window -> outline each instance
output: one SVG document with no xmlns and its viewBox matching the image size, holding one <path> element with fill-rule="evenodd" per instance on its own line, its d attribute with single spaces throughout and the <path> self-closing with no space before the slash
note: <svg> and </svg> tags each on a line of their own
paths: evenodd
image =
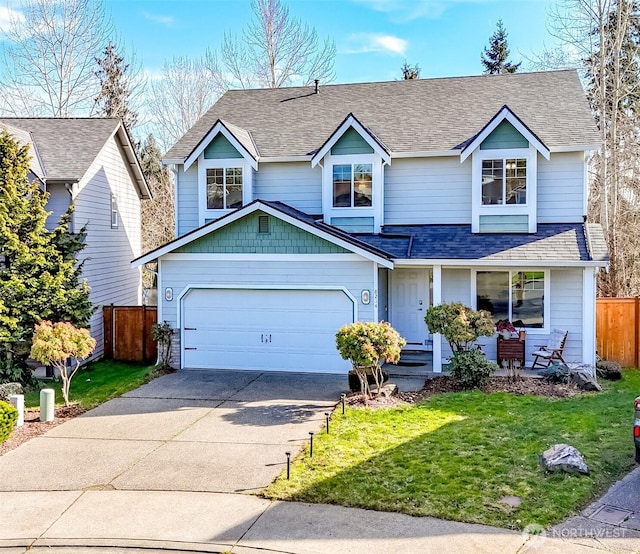
<svg viewBox="0 0 640 554">
<path fill-rule="evenodd" d="M 242 207 L 243 203 L 242 199 L 243 195 L 243 173 L 241 167 L 231 168 L 207 168 L 206 175 L 207 209 L 233 209 Z"/>
<path fill-rule="evenodd" d="M 333 207 L 371 207 L 373 194 L 373 164 L 340 164 L 333 166 Z"/>
<path fill-rule="evenodd" d="M 486 159 L 482 161 L 482 205 L 522 204 L 526 204 L 527 158 L 506 158 L 504 159 Z"/>
<path fill-rule="evenodd" d="M 118 226 L 118 213 L 116 196 L 113 194 L 111 194 L 111 227 L 113 228 L 117 228 Z"/>
<path fill-rule="evenodd" d="M 477 271 L 476 278 L 477 309 L 489 310 L 495 323 L 502 318 L 513 322 L 516 327 L 535 328 L 544 328 L 544 317 L 545 271 Z"/>
</svg>

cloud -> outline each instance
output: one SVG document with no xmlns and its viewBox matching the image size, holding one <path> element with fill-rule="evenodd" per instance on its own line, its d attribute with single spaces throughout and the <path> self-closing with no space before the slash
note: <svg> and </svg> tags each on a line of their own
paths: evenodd
<svg viewBox="0 0 640 554">
<path fill-rule="evenodd" d="M 357 3 L 363 4 L 376 11 L 390 14 L 391 18 L 396 21 L 403 22 L 410 21 L 421 18 L 436 19 L 442 15 L 448 8 L 455 4 L 472 3 L 489 3 L 495 0 L 351 0 Z"/>
<path fill-rule="evenodd" d="M 9 29 L 12 22 L 16 21 L 20 23 L 24 21 L 24 17 L 22 13 L 11 8 L 7 6 L 0 6 L 0 34 L 4 33 Z"/>
<path fill-rule="evenodd" d="M 152 13 L 145 11 L 141 13 L 145 19 L 152 22 L 168 27 L 172 27 L 175 23 L 175 18 L 172 16 L 168 16 L 157 14 Z"/>
<path fill-rule="evenodd" d="M 359 53 L 380 52 L 404 56 L 408 46 L 408 42 L 404 39 L 390 35 L 379 34 L 375 33 L 358 33 L 350 36 L 349 41 L 352 46 L 347 48 L 346 53 L 351 54 Z"/>
</svg>

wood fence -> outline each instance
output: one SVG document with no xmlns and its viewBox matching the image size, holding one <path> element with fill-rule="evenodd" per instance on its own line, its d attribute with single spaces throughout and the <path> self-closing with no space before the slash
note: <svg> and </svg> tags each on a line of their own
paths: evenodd
<svg viewBox="0 0 640 554">
<path fill-rule="evenodd" d="M 624 367 L 640 367 L 640 298 L 635 298 L 598 298 L 596 304 L 596 338 L 597 352 L 603 359 L 617 361 Z"/>
<path fill-rule="evenodd" d="M 157 346 L 152 337 L 152 326 L 157 322 L 157 308 L 142 306 L 111 306 L 103 307 L 104 333 L 104 356 L 113 360 L 126 361 L 155 362 L 157 355 Z"/>
</svg>

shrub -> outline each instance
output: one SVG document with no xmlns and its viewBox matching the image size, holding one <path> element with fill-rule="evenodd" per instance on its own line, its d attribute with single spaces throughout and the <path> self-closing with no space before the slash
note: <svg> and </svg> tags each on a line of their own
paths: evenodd
<svg viewBox="0 0 640 554">
<path fill-rule="evenodd" d="M 603 379 L 608 380 L 620 380 L 622 376 L 621 371 L 621 366 L 618 362 L 612 361 L 602 360 L 596 361 L 596 370 L 597 376 Z"/>
<path fill-rule="evenodd" d="M 25 362 L 26 356 L 14 356 L 11 358 L 0 358 L 0 384 L 18 382 L 25 386 L 31 386 L 35 384 L 35 379 L 32 370 Z"/>
<path fill-rule="evenodd" d="M 0 401 L 9 402 L 9 396 L 16 394 L 23 394 L 23 386 L 19 383 L 5 383 L 0 385 Z"/>
<path fill-rule="evenodd" d="M 52 323 L 47 320 L 35 326 L 31 351 L 31 357 L 45 364 L 52 365 L 59 370 L 62 381 L 62 390 L 65 406 L 69 406 L 69 392 L 71 380 L 78 370 L 82 359 L 86 358 L 93 352 L 96 342 L 91 336 L 88 330 L 77 328 L 69 322 Z"/>
<path fill-rule="evenodd" d="M 476 311 L 460 303 L 455 302 L 448 304 L 442 304 L 430 307 L 427 311 L 425 318 L 425 322 L 430 332 L 442 334 L 449 344 L 453 353 L 467 351 L 471 349 L 474 342 L 481 336 L 492 336 L 494 332 L 494 324 L 488 311 L 480 310 Z"/>
<path fill-rule="evenodd" d="M 480 350 L 455 351 L 449 367 L 451 372 L 451 376 L 466 389 L 482 387 L 490 378 L 498 368 L 497 364 L 488 360 Z"/>
<path fill-rule="evenodd" d="M 158 348 L 158 362 L 164 369 L 171 368 L 171 350 L 173 331 L 167 321 L 165 321 L 161 324 L 155 323 L 152 328 L 152 337 L 157 342 Z"/>
<path fill-rule="evenodd" d="M 343 359 L 351 361 L 354 370 L 360 381 L 361 392 L 365 397 L 369 395 L 369 388 L 368 375 L 372 375 L 378 388 L 382 385 L 382 364 L 386 362 L 397 363 L 400 357 L 400 352 L 406 342 L 390 324 L 385 322 L 357 322 L 342 327 L 336 335 L 336 346 Z"/>
<path fill-rule="evenodd" d="M 8 439 L 14 427 L 18 417 L 18 411 L 11 405 L 0 400 L 0 443 L 2 443 Z"/>
<path fill-rule="evenodd" d="M 547 368 L 537 371 L 538 375 L 542 376 L 546 381 L 553 383 L 568 383 L 570 378 L 568 366 L 557 361 L 553 361 Z"/>
</svg>

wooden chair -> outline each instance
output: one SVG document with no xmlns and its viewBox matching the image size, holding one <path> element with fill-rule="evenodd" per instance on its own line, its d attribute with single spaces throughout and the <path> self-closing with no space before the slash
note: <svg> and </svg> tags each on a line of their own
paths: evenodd
<svg viewBox="0 0 640 554">
<path fill-rule="evenodd" d="M 553 329 L 548 341 L 547 345 L 536 345 L 539 349 L 533 353 L 534 359 L 532 370 L 537 367 L 546 368 L 551 364 L 552 360 L 558 360 L 566 364 L 566 363 L 563 357 L 563 351 L 565 347 L 568 331 L 566 330 L 556 328 Z"/>
</svg>

